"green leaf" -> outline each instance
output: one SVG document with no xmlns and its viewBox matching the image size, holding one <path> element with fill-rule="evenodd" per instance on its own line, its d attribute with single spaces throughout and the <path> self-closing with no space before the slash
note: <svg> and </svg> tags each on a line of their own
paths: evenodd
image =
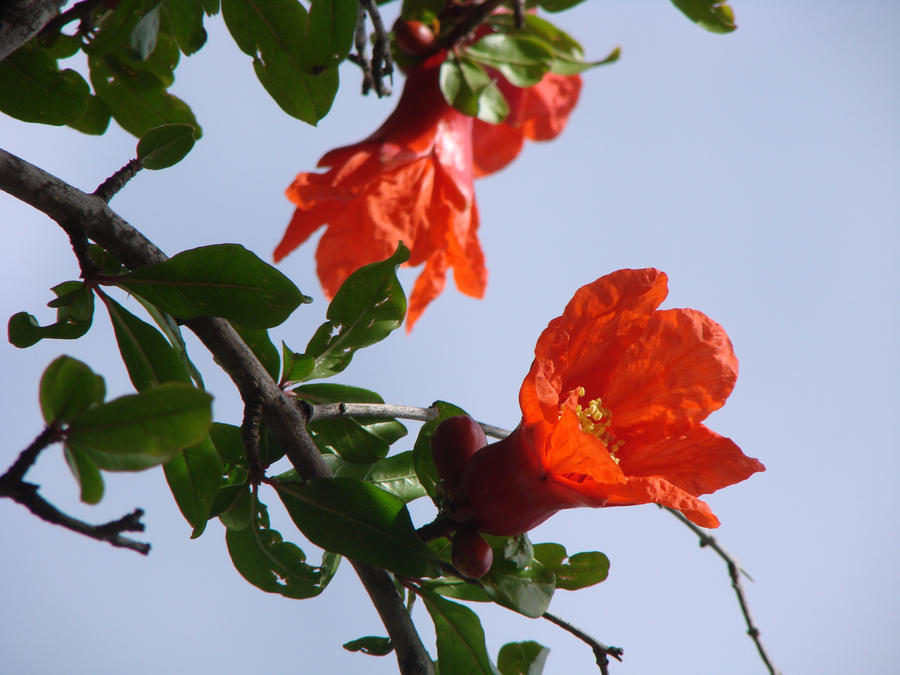
<svg viewBox="0 0 900 675">
<path fill-rule="evenodd" d="M 186 124 L 169 124 L 155 127 L 142 136 L 137 145 L 137 156 L 141 161 L 143 168 L 154 170 L 164 169 L 174 165 L 181 161 L 192 149 L 195 141 L 195 130 L 193 126 Z"/>
<path fill-rule="evenodd" d="M 46 51 L 27 44 L 0 62 L 0 111 L 23 121 L 55 125 L 62 125 L 80 119 L 87 111 L 90 89 L 81 75 L 70 69 L 60 71 L 56 60 Z"/>
<path fill-rule="evenodd" d="M 204 45 L 207 39 L 207 34 L 203 26 L 203 5 L 201 0 L 166 0 L 165 9 L 170 20 L 176 41 L 180 50 L 186 55 L 194 54 Z"/>
<path fill-rule="evenodd" d="M 347 56 L 353 43 L 357 19 L 357 0 L 311 0 L 310 9 L 308 38 L 306 42 L 309 54 L 308 61 L 323 66 L 331 65 L 341 61 Z"/>
<path fill-rule="evenodd" d="M 282 383 L 292 383 L 304 381 L 306 379 L 310 379 L 309 376 L 316 364 L 316 359 L 310 356 L 293 351 L 283 340 L 282 343 L 282 360 L 283 366 L 281 380 Z"/>
<path fill-rule="evenodd" d="M 167 462 L 163 466 L 166 479 L 175 500 L 184 517 L 194 528 L 191 537 L 195 538 L 202 534 L 209 518 L 212 504 L 223 483 L 223 466 L 218 453 L 208 436 L 197 444 L 187 448 Z"/>
<path fill-rule="evenodd" d="M 75 339 L 84 335 L 91 326 L 93 314 L 93 294 L 90 288 L 78 281 L 69 281 L 58 285 L 51 289 L 58 297 L 47 304 L 57 309 L 56 323 L 41 327 L 36 318 L 27 312 L 19 312 L 10 317 L 8 324 L 8 338 L 10 343 L 19 348 L 26 348 L 45 338 L 62 339 Z"/>
<path fill-rule="evenodd" d="M 110 112 L 106 105 L 96 96 L 90 95 L 88 101 L 87 109 L 83 115 L 77 119 L 67 123 L 69 127 L 86 134 L 93 135 L 101 135 L 105 133 L 109 126 L 111 118 Z"/>
<path fill-rule="evenodd" d="M 120 0 L 112 12 L 106 13 L 103 17 L 99 30 L 83 48 L 86 53 L 92 55 L 104 54 L 112 51 L 129 42 L 132 32 L 144 13 L 144 0 Z"/>
<path fill-rule="evenodd" d="M 250 502 L 257 513 L 252 526 L 237 530 L 229 528 L 226 532 L 226 543 L 233 563 L 238 572 L 250 583 L 265 591 L 297 599 L 315 597 L 323 591 L 335 573 L 340 560 L 338 556 L 325 551 L 321 566 L 316 567 L 306 564 L 306 554 L 293 543 L 283 541 L 281 533 L 269 528 L 269 518 L 264 504 Z"/>
<path fill-rule="evenodd" d="M 254 69 L 262 85 L 285 112 L 311 124 L 315 124 L 328 113 L 337 90 L 338 78 L 336 66 L 321 68 L 327 64 L 311 62 L 306 54 L 312 51 L 304 47 L 307 37 L 309 19 L 306 10 L 295 0 L 222 0 L 222 12 L 229 31 L 242 51 L 253 57 Z"/>
<path fill-rule="evenodd" d="M 543 9 L 552 13 L 561 12 L 577 5 L 585 0 L 538 0 L 538 5 Z"/>
<path fill-rule="evenodd" d="M 240 427 L 219 423 L 214 423 L 210 431 L 213 442 L 222 459 L 231 464 L 247 469 L 249 466 L 247 461 L 246 452 Z M 261 424 L 259 444 L 260 461 L 263 467 L 267 467 L 285 455 L 274 438 L 265 426 Z"/>
<path fill-rule="evenodd" d="M 413 454 L 410 450 L 384 458 L 368 466 L 344 462 L 335 455 L 326 455 L 335 476 L 359 479 L 367 481 L 400 498 L 406 503 L 427 495 L 425 490 L 418 478 L 413 463 Z"/>
<path fill-rule="evenodd" d="M 509 569 L 501 565 L 494 565 L 481 581 L 486 591 L 495 602 L 531 618 L 537 618 L 547 611 L 556 586 L 554 573 L 537 562 L 532 560 L 523 569 Z"/>
<path fill-rule="evenodd" d="M 67 442 L 86 452 L 102 470 L 136 471 L 167 461 L 181 449 L 198 443 L 207 435 L 212 419 L 211 405 L 212 397 L 207 393 L 181 383 L 167 383 L 136 395 L 128 395 L 86 410 L 71 418 L 67 433 Z"/>
<path fill-rule="evenodd" d="M 352 273 L 339 289 L 330 304 L 326 314 L 328 320 L 320 326 L 309 342 L 305 354 L 315 359 L 315 365 L 305 379 L 329 377 L 344 370 L 350 362 L 356 350 L 379 342 L 401 325 L 406 313 L 406 299 L 396 275 L 397 266 L 409 259 L 409 251 L 401 242 L 394 254 L 389 259 L 364 266 Z"/>
<path fill-rule="evenodd" d="M 104 295 L 103 299 L 111 319 L 120 353 L 129 375 L 130 379 L 136 390 L 144 391 L 164 382 L 177 382 L 190 383 L 190 378 L 178 354 L 157 330 L 129 312 L 110 297 Z"/>
<path fill-rule="evenodd" d="M 64 457 L 72 473 L 80 487 L 80 498 L 82 502 L 90 504 L 100 503 L 104 492 L 104 483 L 99 469 L 87 454 L 65 444 L 64 449 Z"/>
<path fill-rule="evenodd" d="M 155 49 L 159 30 L 159 14 L 158 7 L 155 7 L 140 18 L 129 36 L 129 46 L 135 57 L 141 61 L 146 60 Z"/>
<path fill-rule="evenodd" d="M 474 60 L 498 70 L 513 84 L 520 87 L 529 87 L 537 84 L 550 69 L 555 55 L 552 47 L 546 42 L 538 38 L 524 35 L 510 35 L 499 33 L 489 33 L 465 50 L 467 55 Z"/>
<path fill-rule="evenodd" d="M 434 623 L 437 642 L 438 660 L 441 672 L 449 674 L 461 674 L 472 675 L 477 674 L 496 675 L 497 671 L 488 655 L 485 643 L 484 632 L 478 617 L 473 611 L 427 590 L 422 590 L 421 596 Z"/>
<path fill-rule="evenodd" d="M 104 379 L 92 371 L 85 363 L 67 356 L 60 356 L 51 363 L 42 374 L 39 391 L 40 405 L 45 422 L 49 424 L 55 422 L 67 422 L 77 417 L 93 406 L 103 401 L 106 392 Z"/>
<path fill-rule="evenodd" d="M 442 63 L 439 72 L 439 86 L 448 103 L 461 112 L 491 124 L 500 124 L 509 113 L 509 107 L 498 87 L 495 80 L 491 78 L 479 64 L 465 57 L 458 58 L 451 56 Z"/>
<path fill-rule="evenodd" d="M 508 643 L 501 647 L 498 657 L 498 666 L 502 675 L 541 675 L 550 649 L 533 641 L 525 641 L 523 642 Z"/>
<path fill-rule="evenodd" d="M 240 336 L 251 350 L 255 354 L 273 380 L 278 381 L 280 362 L 279 354 L 277 349 L 273 344 L 270 339 L 267 331 L 263 329 L 247 328 L 235 324 L 233 326 Z"/>
<path fill-rule="evenodd" d="M 393 571 L 407 577 L 438 576 L 438 567 L 428 548 L 417 535 L 403 500 L 369 483 L 346 478 L 330 478 L 299 483 L 280 481 L 274 486 L 295 524 L 308 539 L 322 548 L 336 552 L 355 560 Z"/>
<path fill-rule="evenodd" d="M 185 343 L 179 325 L 171 315 L 163 311 L 147 300 L 138 296 L 133 296 L 141 304 L 165 335 L 179 357 L 196 386 L 201 389 L 205 388 L 200 373 L 188 356 Z"/>
<path fill-rule="evenodd" d="M 390 445 L 406 435 L 406 428 L 393 418 L 365 418 L 342 417 L 338 418 L 316 420 L 307 426 L 321 449 L 333 452 L 346 461 L 362 464 L 370 464 L 386 456 L 389 450 Z M 316 383 L 297 387 L 293 391 L 299 398 L 315 403 L 349 402 L 360 403 L 384 403 L 382 397 L 375 392 L 355 387 L 330 383 Z"/>
<path fill-rule="evenodd" d="M 394 649 L 390 638 L 375 636 L 365 636 L 348 642 L 343 644 L 343 648 L 352 652 L 363 652 L 361 653 L 377 656 L 383 656 L 388 654 Z"/>
<path fill-rule="evenodd" d="M 156 126 L 175 123 L 189 124 L 196 129 L 196 136 L 200 137 L 200 127 L 188 105 L 176 97 L 166 92 L 166 83 L 152 71 L 152 56 L 145 68 L 139 68 L 114 55 L 107 55 L 102 57 L 92 56 L 88 59 L 92 84 L 97 95 L 109 109 L 112 115 L 121 127 L 139 138 Z"/>
<path fill-rule="evenodd" d="M 607 578 L 610 564 L 608 557 L 601 552 L 584 552 L 569 556 L 564 546 L 554 543 L 543 543 L 534 546 L 534 557 L 556 575 L 556 588 L 568 590 L 576 590 L 602 582 Z"/>
<path fill-rule="evenodd" d="M 690 19 L 710 32 L 719 33 L 728 33 L 734 31 L 737 27 L 734 21 L 734 13 L 730 6 L 724 0 L 672 0 L 673 4 Z"/>
<path fill-rule="evenodd" d="M 439 422 L 448 417 L 467 414 L 462 408 L 443 401 L 436 401 L 432 406 L 438 408 L 439 415 L 437 419 L 429 421 L 422 425 L 414 445 L 413 454 L 413 460 L 415 469 L 421 484 L 430 496 L 434 498 L 437 494 L 437 485 L 440 479 L 433 461 L 430 445 L 432 435 Z"/>
<path fill-rule="evenodd" d="M 183 319 L 205 316 L 218 316 L 252 328 L 267 328 L 282 323 L 298 305 L 311 300 L 300 292 L 292 282 L 274 267 L 264 262 L 251 252 L 238 244 L 222 244 L 197 248 L 182 252 L 164 262 L 139 269 L 115 279 L 115 284 L 143 297 L 174 316 Z"/>
<path fill-rule="evenodd" d="M 242 530 L 247 528 L 251 521 L 251 514 L 250 510 L 253 499 L 248 484 L 234 484 L 222 487 L 214 500 L 211 510 L 211 514 L 218 515 L 221 522 L 229 530 Z"/>
</svg>

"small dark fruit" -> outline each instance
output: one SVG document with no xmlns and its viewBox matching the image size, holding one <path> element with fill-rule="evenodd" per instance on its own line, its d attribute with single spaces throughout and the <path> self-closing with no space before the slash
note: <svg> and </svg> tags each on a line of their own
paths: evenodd
<svg viewBox="0 0 900 675">
<path fill-rule="evenodd" d="M 488 444 L 484 431 L 476 421 L 467 415 L 449 417 L 438 424 L 431 437 L 431 452 L 439 476 L 443 479 L 445 488 L 452 493 L 458 484 L 468 461 L 476 452 Z"/>
<path fill-rule="evenodd" d="M 454 567 L 467 577 L 477 579 L 485 575 L 489 570 L 492 564 L 493 554 L 490 546 L 475 529 L 469 528 L 458 529 L 454 535 L 452 543 L 451 559 Z"/>
<path fill-rule="evenodd" d="M 433 50 L 436 38 L 435 34 L 429 26 L 420 21 L 398 19 L 393 28 L 395 44 L 401 51 L 414 56 L 424 56 Z"/>
</svg>

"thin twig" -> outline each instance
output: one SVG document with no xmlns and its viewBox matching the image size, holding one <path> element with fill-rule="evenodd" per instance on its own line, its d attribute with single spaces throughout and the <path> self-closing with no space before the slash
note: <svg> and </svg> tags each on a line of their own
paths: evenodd
<svg viewBox="0 0 900 675">
<path fill-rule="evenodd" d="M 490 14 L 502 4 L 506 0 L 486 0 L 480 4 L 471 6 L 471 10 L 469 14 L 459 22 L 446 34 L 438 39 L 433 51 L 436 52 L 442 49 L 452 49 L 459 42 L 480 25 Z"/>
<path fill-rule="evenodd" d="M 107 0 L 83 0 L 65 11 L 53 19 L 41 30 L 40 34 L 45 35 L 56 32 L 69 23 L 77 19 L 83 21 L 88 18 L 95 8 L 102 4 Z"/>
<path fill-rule="evenodd" d="M 420 407 L 388 404 L 353 403 L 329 403 L 325 404 L 309 404 L 309 420 L 345 417 L 389 417 L 425 421 L 434 420 L 440 418 L 440 412 L 437 407 L 424 408 Z M 502 428 L 487 424 L 482 422 L 478 422 L 487 435 L 499 439 L 505 438 L 510 432 Z"/>
<path fill-rule="evenodd" d="M 143 167 L 140 159 L 136 158 L 131 160 L 125 165 L 108 178 L 95 190 L 93 194 L 108 203 L 114 195 L 124 187 Z"/>
<path fill-rule="evenodd" d="M 393 69 L 393 64 L 391 59 L 389 38 L 375 0 L 360 0 L 360 6 L 365 8 L 372 22 L 373 28 L 373 50 L 371 64 L 371 72 L 376 94 L 380 97 L 390 94 L 390 88 L 384 83 L 384 78 L 391 76 Z"/>
<path fill-rule="evenodd" d="M 664 508 L 699 537 L 701 547 L 710 547 L 726 564 L 730 579 L 748 629 L 747 633 L 754 642 L 761 658 L 771 675 L 779 675 L 780 671 L 776 668 L 763 645 L 760 638 L 760 631 L 752 619 L 740 579 L 741 573 L 752 581 L 751 577 L 739 565 L 736 559 L 719 544 L 714 537 L 710 535 L 704 530 L 690 521 L 679 511 L 666 507 L 660 507 Z"/>
<path fill-rule="evenodd" d="M 609 664 L 608 655 L 621 662 L 624 651 L 621 647 L 609 646 L 602 643 L 560 618 L 546 611 L 542 617 L 567 631 L 590 646 L 594 653 L 598 667 L 603 675 L 609 675 Z"/>
<path fill-rule="evenodd" d="M 60 439 L 60 429 L 55 423 L 46 427 L 20 454 L 13 464 L 0 478 L 0 485 L 12 484 L 21 482 L 27 472 L 34 463 L 42 450 Z"/>
<path fill-rule="evenodd" d="M 358 3 L 357 8 L 357 21 L 354 39 L 354 46 L 356 50 L 356 54 L 350 54 L 347 59 L 358 65 L 363 70 L 362 94 L 367 95 L 374 85 L 371 63 L 366 57 L 368 35 L 366 29 L 366 13 L 362 3 Z"/>
</svg>

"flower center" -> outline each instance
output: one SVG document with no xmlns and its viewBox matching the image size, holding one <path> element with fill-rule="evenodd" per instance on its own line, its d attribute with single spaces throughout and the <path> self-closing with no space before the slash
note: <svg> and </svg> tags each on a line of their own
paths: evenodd
<svg viewBox="0 0 900 675">
<path fill-rule="evenodd" d="M 619 465 L 620 460 L 615 454 L 624 444 L 624 440 L 616 440 L 613 434 L 609 431 L 612 421 L 612 412 L 602 405 L 602 399 L 598 397 L 587 402 L 587 407 L 577 404 L 574 411 L 578 417 L 582 431 L 595 436 L 604 443 L 612 459 Z M 579 387 L 570 392 L 580 398 L 586 395 L 584 387 Z"/>
</svg>

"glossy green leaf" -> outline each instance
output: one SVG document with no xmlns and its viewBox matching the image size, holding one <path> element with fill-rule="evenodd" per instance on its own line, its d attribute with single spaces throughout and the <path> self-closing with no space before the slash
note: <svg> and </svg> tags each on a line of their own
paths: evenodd
<svg viewBox="0 0 900 675">
<path fill-rule="evenodd" d="M 299 483 L 281 481 L 274 486 L 294 522 L 308 539 L 322 548 L 336 552 L 355 560 L 387 569 L 407 577 L 437 576 L 438 567 L 428 548 L 417 536 L 403 500 L 369 483 L 346 478 L 330 478 Z"/>
<path fill-rule="evenodd" d="M 293 351 L 283 340 L 282 343 L 282 373 L 281 380 L 282 384 L 301 382 L 307 379 L 311 379 L 310 375 L 316 364 L 316 359 L 310 356 Z"/>
<path fill-rule="evenodd" d="M 538 0 L 538 6 L 547 11 L 553 13 L 564 11 L 579 4 L 585 0 Z"/>
<path fill-rule="evenodd" d="M 83 503 L 96 504 L 100 502 L 104 493 L 104 484 L 100 470 L 87 454 L 65 444 L 64 449 L 64 456 L 67 464 L 80 487 L 80 498 Z"/>
<path fill-rule="evenodd" d="M 189 124 L 196 129 L 196 135 L 200 137 L 200 127 L 188 105 L 183 101 L 167 92 L 165 82 L 148 69 L 138 69 L 115 55 L 89 57 L 92 84 L 97 95 L 107 107 L 118 124 L 129 133 L 140 137 L 156 126 L 177 123 Z M 152 63 L 152 57 L 148 61 L 148 68 Z"/>
<path fill-rule="evenodd" d="M 511 570 L 495 564 L 481 580 L 485 589 L 494 601 L 528 617 L 537 618 L 547 611 L 555 589 L 555 574 L 538 562 L 532 561 L 523 568 Z"/>
<path fill-rule="evenodd" d="M 153 327 L 132 314 L 109 296 L 103 298 L 111 319 L 120 353 L 135 389 L 139 391 L 144 391 L 164 382 L 177 382 L 190 383 L 190 378 L 179 356 L 165 338 Z"/>
<path fill-rule="evenodd" d="M 97 96 L 89 95 L 88 104 L 84 114 L 80 117 L 67 123 L 69 127 L 86 134 L 93 135 L 101 135 L 105 133 L 109 126 L 111 115 L 109 109 Z"/>
<path fill-rule="evenodd" d="M 355 351 L 380 341 L 401 325 L 406 313 L 406 299 L 396 275 L 397 266 L 409 259 L 409 250 L 400 242 L 395 253 L 388 259 L 367 265 L 352 273 L 337 292 L 330 304 L 326 314 L 328 321 L 321 325 L 308 343 L 305 355 L 315 359 L 315 364 L 305 379 L 329 377 L 344 370 L 350 362 Z"/>
<path fill-rule="evenodd" d="M 175 40 L 170 34 L 163 32 L 157 36 L 156 47 L 147 59 L 140 61 L 136 60 L 124 49 L 115 54 L 122 64 L 135 70 L 143 71 L 156 77 L 165 89 L 169 87 L 174 83 L 174 71 L 180 60 L 180 52 Z"/>
<path fill-rule="evenodd" d="M 337 418 L 316 420 L 307 426 L 320 448 L 334 453 L 347 461 L 362 464 L 370 464 L 386 456 L 391 444 L 406 435 L 406 428 L 393 418 L 341 417 Z M 382 397 L 375 392 L 355 387 L 330 383 L 316 383 L 297 387 L 292 391 L 300 398 L 315 403 L 351 402 L 356 403 L 384 403 Z"/>
<path fill-rule="evenodd" d="M 10 343 L 19 348 L 26 348 L 45 338 L 60 339 L 76 339 L 84 335 L 91 326 L 93 314 L 93 294 L 90 288 L 77 281 L 70 281 L 59 284 L 52 289 L 57 298 L 49 302 L 49 306 L 57 309 L 56 322 L 42 327 L 33 315 L 26 312 L 19 312 L 10 317 L 8 324 L 8 338 Z"/>
<path fill-rule="evenodd" d="M 141 17 L 130 34 L 129 39 L 129 46 L 133 54 L 138 60 L 142 61 L 146 60 L 155 49 L 159 30 L 160 19 L 158 7 L 154 7 Z"/>
<path fill-rule="evenodd" d="M 438 663 L 441 673 L 473 675 L 477 674 L 494 675 L 498 673 L 487 653 L 483 629 L 477 615 L 469 609 L 426 590 L 421 592 L 421 596 L 434 623 L 437 640 Z"/>
<path fill-rule="evenodd" d="M 85 363 L 67 356 L 60 356 L 45 369 L 40 380 L 39 395 L 40 405 L 45 422 L 49 424 L 55 422 L 67 422 L 79 416 L 93 406 L 102 402 L 106 394 L 104 378 L 94 373 Z"/>
<path fill-rule="evenodd" d="M 543 671 L 550 649 L 533 641 L 526 641 L 522 642 L 508 643 L 501 647 L 498 657 L 498 667 L 502 675 L 541 675 Z"/>
<path fill-rule="evenodd" d="M 205 388 L 199 371 L 190 359 L 179 325 L 171 315 L 161 310 L 154 304 L 139 296 L 133 296 L 144 308 L 159 328 L 164 334 L 178 355 L 182 363 L 198 388 Z M 118 272 L 125 272 L 124 268 Z"/>
<path fill-rule="evenodd" d="M 253 498 L 248 484 L 234 484 L 222 487 L 213 502 L 211 509 L 211 515 L 217 515 L 224 526 L 229 530 L 241 530 L 249 527 L 251 520 L 251 506 Z"/>
<path fill-rule="evenodd" d="M 361 653 L 377 656 L 384 656 L 393 651 L 393 646 L 390 638 L 375 636 L 365 636 L 348 642 L 343 644 L 344 649 L 353 652 L 363 652 Z"/>
<path fill-rule="evenodd" d="M 115 7 L 104 15 L 99 29 L 83 48 L 85 52 L 92 55 L 106 54 L 113 51 L 129 42 L 132 32 L 144 13 L 144 0 L 119 0 Z"/>
<path fill-rule="evenodd" d="M 223 460 L 229 463 L 247 469 L 248 465 L 241 429 L 237 426 L 220 423 L 214 423 L 210 432 L 214 444 Z M 259 446 L 260 461 L 265 468 L 284 456 L 284 452 L 280 447 L 275 439 L 264 425 L 260 425 Z"/>
<path fill-rule="evenodd" d="M 68 35 L 60 32 L 48 35 L 47 34 L 41 35 L 37 44 L 47 51 L 50 56 L 55 59 L 64 59 L 73 56 L 79 52 L 81 48 L 81 40 L 76 35 Z"/>
<path fill-rule="evenodd" d="M 309 20 L 308 38 L 306 42 L 309 62 L 324 67 L 336 64 L 346 57 L 352 47 L 357 20 L 357 0 L 311 0 Z"/>
<path fill-rule="evenodd" d="M 728 33 L 734 31 L 737 27 L 734 20 L 734 13 L 730 6 L 724 0 L 672 0 L 673 4 L 690 19 L 710 32 L 719 33 Z"/>
<path fill-rule="evenodd" d="M 534 544 L 534 557 L 542 564 L 556 575 L 556 588 L 568 590 L 576 590 L 602 582 L 607 578 L 610 564 L 608 557 L 601 552 L 583 552 L 568 556 L 564 546 L 554 543 Z"/>
<path fill-rule="evenodd" d="M 207 435 L 212 419 L 211 405 L 212 397 L 207 393 L 181 383 L 167 383 L 135 395 L 127 395 L 86 410 L 71 418 L 67 434 L 67 442 L 87 452 L 100 469 L 135 471 L 167 461 L 180 449 L 199 443 Z"/>
<path fill-rule="evenodd" d="M 491 124 L 500 124 L 509 113 L 509 107 L 496 83 L 479 64 L 467 58 L 448 57 L 441 65 L 439 73 L 439 86 L 448 103 L 461 112 Z"/>
<path fill-rule="evenodd" d="M 265 329 L 248 328 L 238 325 L 233 325 L 235 329 L 247 345 L 260 361 L 273 380 L 278 381 L 280 364 L 279 352 L 270 339 L 268 333 Z"/>
<path fill-rule="evenodd" d="M 253 57 L 254 69 L 258 78 L 270 95 L 286 113 L 312 124 L 324 117 L 330 109 L 338 84 L 337 67 L 320 68 L 326 64 L 309 62 L 305 55 L 309 50 L 305 48 L 309 19 L 305 8 L 295 0 L 222 0 L 222 13 L 229 31 L 242 51 Z"/>
<path fill-rule="evenodd" d="M 0 62 L 0 111 L 22 121 L 56 125 L 62 125 L 79 119 L 87 110 L 90 91 L 87 83 L 77 72 L 67 69 L 60 72 L 56 60 L 46 51 L 27 44 Z"/>
<path fill-rule="evenodd" d="M 528 35 L 511 35 L 499 33 L 489 33 L 465 50 L 466 55 L 476 61 L 498 70 L 513 84 L 520 87 L 529 87 L 537 84 L 550 69 L 555 55 L 551 46 L 543 40 Z"/>
<path fill-rule="evenodd" d="M 195 130 L 193 126 L 186 124 L 169 124 L 155 127 L 142 136 L 137 145 L 137 156 L 141 161 L 143 168 L 154 170 L 164 169 L 174 165 L 181 161 L 192 149 L 195 141 Z"/>
<path fill-rule="evenodd" d="M 163 465 L 166 479 L 175 500 L 184 517 L 193 526 L 192 539 L 202 535 L 210 516 L 211 506 L 223 483 L 223 465 L 218 453 L 208 436 L 197 444 L 185 449 Z"/>
<path fill-rule="evenodd" d="M 432 457 L 430 445 L 432 435 L 436 427 L 443 419 L 457 415 L 467 414 L 462 408 L 443 401 L 437 401 L 432 405 L 439 409 L 439 418 L 429 421 L 422 425 L 414 445 L 413 454 L 414 466 L 420 482 L 430 497 L 435 497 L 437 493 L 437 485 L 440 480 Z"/>
<path fill-rule="evenodd" d="M 252 526 L 240 530 L 230 529 L 226 530 L 226 543 L 234 566 L 247 581 L 265 591 L 297 599 L 315 597 L 323 591 L 333 576 L 339 564 L 339 557 L 325 551 L 321 566 L 312 566 L 306 563 L 306 554 L 293 543 L 283 541 L 281 534 L 277 531 L 269 528 L 269 520 L 265 504 L 252 504 L 258 513 Z"/>
<path fill-rule="evenodd" d="M 203 26 L 203 5 L 201 0 L 166 0 L 165 9 L 168 15 L 178 47 L 186 56 L 195 53 L 204 45 L 207 39 L 207 33 Z"/>
<path fill-rule="evenodd" d="M 426 491 L 418 479 L 413 462 L 413 454 L 410 450 L 398 454 L 389 456 L 370 465 L 356 464 L 342 461 L 335 455 L 326 455 L 326 458 L 331 458 L 330 464 L 335 477 L 344 477 L 367 481 L 400 498 L 406 503 L 427 495 Z"/>
<path fill-rule="evenodd" d="M 115 279 L 115 284 L 143 297 L 177 318 L 187 319 L 203 316 L 218 316 L 252 328 L 265 328 L 281 324 L 301 302 L 310 302 L 286 276 L 238 244 L 222 244 L 197 248 L 182 252 L 164 262 L 139 269 Z"/>
</svg>

